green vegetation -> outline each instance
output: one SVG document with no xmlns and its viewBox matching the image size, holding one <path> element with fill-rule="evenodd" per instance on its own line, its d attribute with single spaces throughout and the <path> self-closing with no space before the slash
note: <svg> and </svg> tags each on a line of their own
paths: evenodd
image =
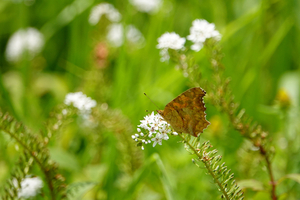
<svg viewBox="0 0 300 200">
<path fill-rule="evenodd" d="M 43 189 L 34 199 L 132 199 L 143 200 L 220 199 L 227 188 L 240 187 L 245 199 L 263 200 L 268 199 L 289 200 L 300 199 L 300 119 L 299 108 L 300 76 L 299 72 L 300 58 L 300 5 L 299 1 L 268 0 L 264 1 L 227 1 L 165 0 L 154 13 L 141 12 L 127 0 L 107 1 L 121 14 L 121 18 L 108 15 L 114 11 L 112 7 L 107 8 L 99 22 L 91 23 L 90 15 L 92 8 L 101 2 L 90 0 L 43 1 L 27 0 L 0 0 L 0 119 L 0 198 L 11 199 L 17 196 L 21 181 L 27 176 L 39 176 L 43 181 Z M 196 139 L 184 134 L 172 137 L 153 148 L 151 143 L 141 150 L 131 138 L 144 116 L 158 109 L 144 94 L 145 92 L 161 110 L 170 101 L 186 89 L 201 86 L 207 93 L 204 99 L 209 127 Z M 208 40 L 199 52 L 190 50 L 191 41 L 186 40 L 186 49 L 179 51 L 169 50 L 170 62 L 161 62 L 157 39 L 166 32 L 175 32 L 182 37 L 188 36 L 194 19 L 204 19 L 213 24 L 223 37 L 219 42 Z M 66 94 L 80 91 L 98 103 L 88 114 L 88 120 L 75 108 L 64 104 Z M 32 27 L 39 31 L 35 36 L 36 46 L 21 53 L 20 41 L 8 49 L 13 34 L 22 28 L 22 39 L 29 31 L 37 33 L 27 27 Z M 119 21 L 124 30 L 122 44 L 113 43 L 106 37 L 113 21 Z M 131 24 L 143 34 L 136 41 L 126 37 Z"/>
</svg>

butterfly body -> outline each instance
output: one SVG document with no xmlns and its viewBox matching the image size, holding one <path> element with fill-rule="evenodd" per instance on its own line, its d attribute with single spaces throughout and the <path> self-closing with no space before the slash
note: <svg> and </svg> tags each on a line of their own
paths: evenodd
<svg viewBox="0 0 300 200">
<path fill-rule="evenodd" d="M 195 87 L 188 90 L 184 92 L 177 97 L 166 105 L 164 110 L 159 110 L 157 111 L 173 128 L 176 132 L 181 133 L 187 133 L 196 137 L 198 137 L 203 131 L 210 123 L 206 120 L 206 116 L 205 111 L 206 110 L 205 105 L 203 101 L 203 97 L 205 96 L 206 92 L 199 87 Z"/>
</svg>

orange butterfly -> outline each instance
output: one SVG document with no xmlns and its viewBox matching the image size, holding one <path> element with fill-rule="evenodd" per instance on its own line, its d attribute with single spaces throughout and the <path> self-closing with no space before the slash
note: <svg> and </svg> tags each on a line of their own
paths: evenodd
<svg viewBox="0 0 300 200">
<path fill-rule="evenodd" d="M 203 99 L 206 93 L 204 90 L 199 87 L 195 87 L 187 90 L 166 105 L 164 110 L 156 110 L 173 128 L 176 132 L 181 133 L 187 133 L 193 136 L 198 137 L 203 131 L 210 123 L 206 119 L 206 114 L 205 112 L 206 108 Z"/>
</svg>

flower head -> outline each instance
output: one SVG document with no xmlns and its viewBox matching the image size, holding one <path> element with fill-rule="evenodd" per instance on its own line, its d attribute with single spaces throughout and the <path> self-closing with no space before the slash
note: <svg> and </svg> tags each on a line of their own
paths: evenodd
<svg viewBox="0 0 300 200">
<path fill-rule="evenodd" d="M 139 125 L 138 126 L 138 133 L 134 135 L 130 136 L 139 144 L 137 145 L 141 146 L 145 144 L 150 144 L 152 140 L 153 142 L 153 147 L 157 144 L 162 145 L 162 140 L 168 140 L 169 138 L 169 134 L 175 135 L 172 130 L 171 126 L 158 114 L 155 115 L 153 111 L 150 115 L 145 116 L 143 120 L 140 120 L 141 124 Z"/>
<path fill-rule="evenodd" d="M 9 40 L 6 49 L 6 56 L 7 60 L 11 62 L 15 62 L 19 60 L 26 51 L 28 52 L 29 56 L 29 58 L 33 58 L 36 54 L 40 53 L 44 45 L 44 36 L 37 29 L 29 27 L 29 28 L 19 30 L 12 35 Z"/>
<path fill-rule="evenodd" d="M 141 32 L 133 25 L 128 25 L 126 28 L 126 38 L 130 43 L 137 44 L 142 44 L 144 41 L 145 40 Z"/>
<path fill-rule="evenodd" d="M 108 41 L 109 41 L 111 45 L 115 47 L 119 47 L 122 46 L 123 42 L 124 42 L 123 35 L 124 34 L 123 25 L 119 23 L 114 23 L 116 24 L 110 24 L 112 25 L 108 26 L 108 32 L 106 37 Z"/>
<path fill-rule="evenodd" d="M 92 25 L 96 25 L 100 20 L 103 15 L 104 15 L 112 22 L 119 22 L 121 19 L 121 14 L 117 11 L 119 10 L 115 9 L 113 5 L 108 3 L 100 3 L 92 8 L 89 18 L 89 23 Z"/>
<path fill-rule="evenodd" d="M 118 23 L 115 23 L 108 26 L 108 32 L 106 36 L 107 39 L 111 45 L 115 47 L 119 47 L 123 45 L 124 39 L 124 28 L 122 24 Z M 131 25 L 127 25 L 125 28 L 125 35 L 128 42 L 129 40 L 130 44 L 138 45 L 141 45 L 144 41 L 145 40 L 142 34 L 135 26 Z"/>
<path fill-rule="evenodd" d="M 89 97 L 88 97 L 84 94 L 81 92 L 77 92 L 75 93 L 68 93 L 65 98 L 64 103 L 67 105 L 71 105 L 71 104 L 75 107 L 79 109 L 80 112 L 84 114 L 88 114 L 91 112 L 91 108 L 95 107 L 97 104 L 97 102 Z"/>
<path fill-rule="evenodd" d="M 162 50 L 160 52 L 162 62 L 165 61 L 169 60 L 170 56 L 168 52 L 168 49 L 179 50 L 184 49 L 184 45 L 186 40 L 185 38 L 181 38 L 179 35 L 174 32 L 171 33 L 167 32 L 162 35 L 162 36 L 158 38 L 158 43 L 157 48 Z"/>
<path fill-rule="evenodd" d="M 36 196 L 40 191 L 43 186 L 43 184 L 42 180 L 38 177 L 35 177 L 31 178 L 27 178 L 23 179 L 21 183 L 21 187 L 18 192 L 18 198 L 28 198 Z"/>
<path fill-rule="evenodd" d="M 160 49 L 171 48 L 169 49 L 179 50 L 184 48 L 185 40 L 186 42 L 185 38 L 181 38 L 179 35 L 174 32 L 171 33 L 167 32 L 162 35 L 162 36 L 158 38 L 158 43 L 157 48 Z"/>
<path fill-rule="evenodd" d="M 132 5 L 136 7 L 136 9 L 140 11 L 140 12 L 153 13 L 157 11 L 161 5 L 161 0 L 129 0 L 129 1 Z"/>
<path fill-rule="evenodd" d="M 201 19 L 197 19 L 192 22 L 192 26 L 190 29 L 190 35 L 186 36 L 188 37 L 186 38 L 194 43 L 191 47 L 192 50 L 198 51 L 203 47 L 203 43 L 204 43 L 206 39 L 211 38 L 215 38 L 213 39 L 220 40 L 221 38 L 221 34 L 216 30 L 215 29 L 215 24 L 207 22 L 206 20 Z"/>
</svg>

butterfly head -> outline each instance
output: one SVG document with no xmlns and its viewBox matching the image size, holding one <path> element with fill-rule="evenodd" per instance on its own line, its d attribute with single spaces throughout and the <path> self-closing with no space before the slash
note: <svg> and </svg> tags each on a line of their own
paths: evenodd
<svg viewBox="0 0 300 200">
<path fill-rule="evenodd" d="M 156 110 L 159 114 L 163 117 L 163 110 Z"/>
</svg>

